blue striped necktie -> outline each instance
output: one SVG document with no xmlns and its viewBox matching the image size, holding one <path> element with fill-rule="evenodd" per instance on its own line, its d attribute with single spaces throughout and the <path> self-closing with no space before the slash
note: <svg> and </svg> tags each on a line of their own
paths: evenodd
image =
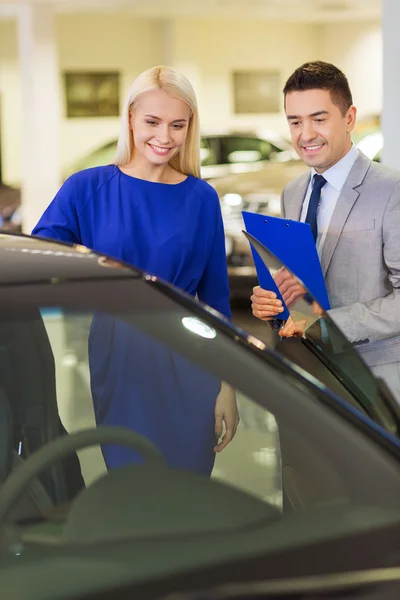
<svg viewBox="0 0 400 600">
<path fill-rule="evenodd" d="M 317 211 L 320 200 L 322 187 L 326 184 L 326 179 L 321 175 L 315 174 L 313 178 L 313 185 L 312 192 L 310 196 L 308 208 L 306 217 L 305 222 L 310 224 L 313 235 L 315 241 L 317 241 L 318 232 L 317 219 Z"/>
</svg>

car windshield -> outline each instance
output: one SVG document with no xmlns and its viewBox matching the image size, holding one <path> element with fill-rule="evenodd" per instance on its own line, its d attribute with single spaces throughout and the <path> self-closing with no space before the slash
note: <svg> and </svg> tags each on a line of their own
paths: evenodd
<svg viewBox="0 0 400 600">
<path fill-rule="evenodd" d="M 296 367 L 257 339 L 238 331 L 216 313 L 163 282 L 86 251 L 21 237 L 16 245 L 3 236 L 0 251 L 8 257 L 7 279 L 0 287 L 0 387 L 2 482 L 15 475 L 31 454 L 55 439 L 100 425 L 123 427 L 142 436 L 149 445 L 119 445 L 116 439 L 74 452 L 39 472 L 29 495 L 20 493 L 11 511 L 4 508 L 5 498 L 0 491 L 0 520 L 6 516 L 19 523 L 11 545 L 3 544 L 9 554 L 18 534 L 18 552 L 41 554 L 39 548 L 97 541 L 96 552 L 100 552 L 109 536 L 114 542 L 182 535 L 182 511 L 188 510 L 190 535 L 238 529 L 246 537 L 221 549 L 221 558 L 249 552 L 251 539 L 258 548 L 292 544 L 295 537 L 305 543 L 313 536 L 322 539 L 346 530 L 399 520 L 400 473 L 396 440 Z M 234 439 L 220 452 L 213 452 L 225 432 L 217 417 L 221 414 L 230 423 L 236 402 L 240 419 Z M 293 512 L 317 518 L 321 510 L 329 511 L 325 524 L 299 530 L 292 524 Z M 202 487 L 215 483 L 227 484 L 209 504 L 202 497 Z M 175 563 L 195 565 L 198 551 L 174 555 Z M 200 561 L 215 560 L 218 544 L 210 555 L 209 546 Z M 344 514 L 343 507 L 367 517 L 353 520 Z M 151 457 L 160 454 L 165 467 L 151 465 Z M 93 490 L 100 486 L 95 502 L 81 492 Z M 135 572 L 144 574 L 142 562 Z M 238 500 L 236 490 L 246 493 Z M 277 533 L 268 536 L 269 526 Z"/>
</svg>

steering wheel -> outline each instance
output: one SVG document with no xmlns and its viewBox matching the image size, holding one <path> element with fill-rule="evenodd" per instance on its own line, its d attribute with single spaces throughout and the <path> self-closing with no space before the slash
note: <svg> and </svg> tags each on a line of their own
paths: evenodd
<svg viewBox="0 0 400 600">
<path fill-rule="evenodd" d="M 164 458 L 154 445 L 143 436 L 133 431 L 123 427 L 109 426 L 100 426 L 98 427 L 84 430 L 57 438 L 34 453 L 19 467 L 12 473 L 6 481 L 0 493 L 0 527 L 6 522 L 19 499 L 29 488 L 33 480 L 54 463 L 79 450 L 85 448 L 100 444 L 119 444 L 130 448 L 141 454 L 146 461 L 155 464 L 165 464 Z"/>
</svg>

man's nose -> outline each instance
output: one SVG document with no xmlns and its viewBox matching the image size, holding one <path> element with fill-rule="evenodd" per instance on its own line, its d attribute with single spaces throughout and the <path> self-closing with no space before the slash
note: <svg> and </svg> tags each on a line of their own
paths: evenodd
<svg viewBox="0 0 400 600">
<path fill-rule="evenodd" d="M 314 140 L 316 136 L 316 133 L 312 122 L 304 122 L 303 125 L 302 129 L 301 138 L 302 140 L 308 142 Z"/>
</svg>

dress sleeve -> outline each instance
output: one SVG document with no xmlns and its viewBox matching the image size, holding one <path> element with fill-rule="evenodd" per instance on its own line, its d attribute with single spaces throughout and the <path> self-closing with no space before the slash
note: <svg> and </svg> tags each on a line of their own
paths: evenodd
<svg viewBox="0 0 400 600">
<path fill-rule="evenodd" d="M 215 196 L 216 200 L 214 213 L 210 215 L 210 220 L 214 220 L 214 227 L 209 229 L 213 232 L 213 238 L 211 242 L 211 252 L 202 278 L 198 287 L 198 299 L 222 313 L 229 318 L 231 318 L 230 301 L 230 295 L 226 257 L 224 229 L 219 199 L 215 191 Z"/>
<path fill-rule="evenodd" d="M 75 192 L 72 178 L 69 178 L 60 189 L 53 200 L 43 214 L 31 233 L 34 235 L 49 238 L 66 242 L 81 244 L 81 238 L 75 198 Z"/>
</svg>

